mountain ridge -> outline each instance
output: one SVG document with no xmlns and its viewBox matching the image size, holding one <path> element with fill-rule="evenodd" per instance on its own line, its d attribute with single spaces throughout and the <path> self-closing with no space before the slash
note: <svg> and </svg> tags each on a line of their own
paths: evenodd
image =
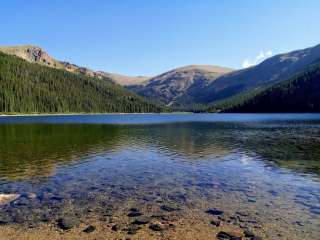
<svg viewBox="0 0 320 240">
<path fill-rule="evenodd" d="M 234 103 L 222 110 L 223 112 L 252 113 L 270 113 L 289 112 L 293 113 L 304 112 L 320 112 L 320 58 L 317 62 L 310 65 L 300 72 L 288 79 L 271 86 L 258 92 L 250 92 L 242 94 L 244 96 L 238 96 L 239 101 Z M 213 105 L 209 111 L 216 109 Z"/>
<path fill-rule="evenodd" d="M 234 71 L 230 68 L 211 65 L 188 65 L 186 66 L 180 67 L 173 69 L 161 74 L 151 78 L 142 85 L 129 86 L 129 89 L 139 94 L 151 99 L 155 96 L 159 101 L 164 103 L 169 106 L 176 105 L 176 102 L 180 101 L 187 104 L 193 101 L 188 95 L 188 92 L 196 91 L 199 87 L 200 88 L 204 87 L 221 75 Z"/>
<path fill-rule="evenodd" d="M 142 113 L 147 112 L 159 112 L 168 110 L 161 106 L 157 105 L 127 90 L 121 86 L 102 79 L 90 77 L 65 71 L 64 69 L 58 69 L 29 62 L 19 57 L 0 52 L 0 112 L 5 113 L 84 113 L 89 113 L 126 112 L 131 113 L 138 112 Z"/>
<path fill-rule="evenodd" d="M 69 72 L 80 74 L 90 77 L 95 77 L 101 79 L 109 80 L 115 83 L 123 86 L 127 86 L 127 85 L 140 83 L 146 80 L 148 78 L 140 76 L 137 77 L 111 73 L 103 71 L 95 71 L 86 67 L 82 67 L 70 62 L 64 61 L 60 61 L 51 56 L 41 47 L 34 45 L 20 45 L 18 46 L 0 46 L 0 51 L 6 54 L 14 55 L 23 59 L 31 63 L 35 63 L 49 67 L 65 70 Z"/>
</svg>

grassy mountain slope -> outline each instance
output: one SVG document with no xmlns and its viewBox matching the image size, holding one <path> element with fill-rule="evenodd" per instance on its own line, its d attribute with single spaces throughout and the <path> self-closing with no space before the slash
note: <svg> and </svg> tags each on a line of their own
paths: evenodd
<svg viewBox="0 0 320 240">
<path fill-rule="evenodd" d="M 150 79 L 145 83 L 140 85 L 135 86 L 131 86 L 130 89 L 136 92 L 141 95 L 145 96 L 152 99 L 156 99 L 170 106 L 176 107 L 180 107 L 186 105 L 193 104 L 198 95 L 201 94 L 201 89 L 203 89 L 220 76 L 229 72 L 233 70 L 232 69 L 208 65 L 191 65 L 172 70 L 157 76 Z"/>
<path fill-rule="evenodd" d="M 230 71 L 230 69 L 223 69 L 221 72 L 216 69 L 202 69 L 198 66 L 185 68 L 176 69 L 150 79 L 147 84 L 129 87 L 130 89 L 142 95 L 152 99 L 156 99 L 166 104 L 178 108 L 191 109 L 195 106 L 200 106 L 204 104 L 208 104 L 225 100 L 231 98 L 236 97 L 242 93 L 250 90 L 259 91 L 282 81 L 298 73 L 311 63 L 320 58 L 320 45 L 305 49 L 295 51 L 274 56 L 255 66 L 245 69 L 234 71 Z"/>
<path fill-rule="evenodd" d="M 210 107 L 208 111 L 216 111 L 219 109 L 225 112 L 247 112 L 260 113 L 267 112 L 265 113 L 280 112 L 320 112 L 320 63 L 316 64 L 313 64 L 301 72 L 287 80 L 274 85 L 263 90 L 255 91 L 249 91 L 229 99 L 216 104 Z"/>
<path fill-rule="evenodd" d="M 116 83 L 122 86 L 128 86 L 133 85 L 142 84 L 150 79 L 150 77 L 142 76 L 128 76 L 120 74 L 106 72 L 102 71 L 100 71 L 96 72 Z"/>
<path fill-rule="evenodd" d="M 318 59 L 320 58 L 320 45 L 305 49 L 277 55 L 266 60 L 260 64 L 247 69 L 244 69 L 227 74 L 220 77 L 213 82 L 205 89 L 201 93 L 196 101 L 203 103 L 208 103 L 227 98 L 248 90 L 258 88 L 264 88 L 284 80 L 298 73 Z"/>
<path fill-rule="evenodd" d="M 10 113 L 8 112 L 29 113 L 33 112 L 46 113 L 87 112 L 158 112 L 165 109 L 147 101 L 141 97 L 130 92 L 117 85 L 112 84 L 111 82 L 99 79 L 71 73 L 66 71 L 30 63 L 27 62 L 18 57 L 5 54 L 0 52 L 0 112 Z"/>
</svg>

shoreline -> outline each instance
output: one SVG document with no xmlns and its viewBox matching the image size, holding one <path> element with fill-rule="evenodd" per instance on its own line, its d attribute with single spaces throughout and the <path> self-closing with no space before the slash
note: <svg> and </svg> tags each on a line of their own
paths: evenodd
<svg viewBox="0 0 320 240">
<path fill-rule="evenodd" d="M 0 117 L 8 117 L 12 116 L 13 117 L 32 116 L 73 116 L 92 115 L 146 115 L 159 114 L 163 115 L 176 114 L 196 114 L 192 112 L 163 112 L 159 113 L 155 112 L 145 113 L 120 113 L 114 112 L 116 113 L 25 113 L 27 114 L 21 113 L 5 114 L 1 114 L 0 112 Z"/>
</svg>

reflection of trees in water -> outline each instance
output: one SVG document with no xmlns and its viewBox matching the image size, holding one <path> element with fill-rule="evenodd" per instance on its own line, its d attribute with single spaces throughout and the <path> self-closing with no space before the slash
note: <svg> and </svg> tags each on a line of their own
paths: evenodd
<svg viewBox="0 0 320 240">
<path fill-rule="evenodd" d="M 177 156 L 177 160 L 182 159 L 189 161 L 198 161 L 206 159 L 213 159 L 226 156 L 234 150 L 254 153 L 262 156 L 265 161 L 279 167 L 284 167 L 298 171 L 311 172 L 320 174 L 320 136 L 318 128 L 282 128 L 278 127 L 268 128 L 258 124 L 228 123 L 178 123 L 143 125 L 110 125 L 88 124 L 52 124 L 0 125 L 0 174 L 2 178 L 21 179 L 36 176 L 51 176 L 54 172 L 56 165 L 71 163 L 95 154 L 127 148 L 131 149 L 136 147 L 147 150 L 151 147 L 156 148 L 173 156 Z"/>
<path fill-rule="evenodd" d="M 35 176 L 49 176 L 53 174 L 55 169 L 56 164 L 64 164 L 71 162 L 87 155 L 93 154 L 108 149 L 117 147 L 115 139 L 117 139 L 119 134 L 119 127 L 103 125 L 69 125 L 33 124 L 31 125 L 0 125 L 0 171 L 2 177 L 13 178 L 25 178 Z"/>
<path fill-rule="evenodd" d="M 291 126 L 286 128 L 253 128 L 242 132 L 239 136 L 239 140 L 244 148 L 261 156 L 264 161 L 268 164 L 272 164 L 273 166 L 287 168 L 298 172 L 313 173 L 319 176 L 320 174 L 320 128 Z"/>
</svg>

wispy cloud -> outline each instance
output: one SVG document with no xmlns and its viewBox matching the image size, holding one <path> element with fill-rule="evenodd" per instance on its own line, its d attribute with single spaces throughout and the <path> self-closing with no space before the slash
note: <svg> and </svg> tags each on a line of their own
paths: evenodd
<svg viewBox="0 0 320 240">
<path fill-rule="evenodd" d="M 261 51 L 253 60 L 251 59 L 245 59 L 242 63 L 242 67 L 245 68 L 246 68 L 256 65 L 261 62 L 267 58 L 271 57 L 272 55 L 272 51 L 270 50 L 266 51 Z"/>
</svg>

